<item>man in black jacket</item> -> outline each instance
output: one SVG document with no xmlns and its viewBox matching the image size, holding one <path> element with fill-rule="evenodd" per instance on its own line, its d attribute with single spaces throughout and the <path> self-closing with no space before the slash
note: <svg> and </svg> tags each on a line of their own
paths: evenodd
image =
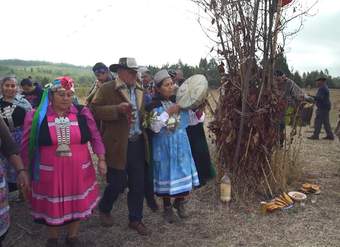
<svg viewBox="0 0 340 247">
<path fill-rule="evenodd" d="M 322 125 L 323 124 L 326 132 L 326 136 L 322 139 L 329 140 L 334 140 L 334 136 L 330 125 L 329 113 L 331 108 L 330 95 L 329 90 L 326 83 L 326 78 L 322 77 L 316 80 L 316 81 L 318 88 L 317 94 L 314 97 L 316 104 L 317 107 L 314 128 L 314 134 L 311 136 L 307 138 L 313 140 L 318 140 Z"/>
</svg>

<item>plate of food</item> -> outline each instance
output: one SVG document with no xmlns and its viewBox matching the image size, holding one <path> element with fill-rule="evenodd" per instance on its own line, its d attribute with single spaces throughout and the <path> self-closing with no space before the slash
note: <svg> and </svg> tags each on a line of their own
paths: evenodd
<svg viewBox="0 0 340 247">
<path fill-rule="evenodd" d="M 295 201 L 301 201 L 306 199 L 307 198 L 306 194 L 296 191 L 290 191 L 292 192 L 288 192 L 288 195 Z"/>
<path fill-rule="evenodd" d="M 301 188 L 300 190 L 304 193 L 307 194 L 309 193 L 320 194 L 321 192 L 320 186 L 315 184 L 305 183 L 304 183 Z"/>
<path fill-rule="evenodd" d="M 261 202 L 261 206 L 262 212 L 272 212 L 278 209 L 285 210 L 293 207 L 294 203 L 294 202 L 291 198 L 287 193 L 284 192 L 280 195 L 279 195 L 268 202 Z"/>
</svg>

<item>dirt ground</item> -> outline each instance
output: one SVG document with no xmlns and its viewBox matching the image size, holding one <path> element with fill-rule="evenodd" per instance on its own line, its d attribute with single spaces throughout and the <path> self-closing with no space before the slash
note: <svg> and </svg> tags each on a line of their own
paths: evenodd
<svg viewBox="0 0 340 247">
<path fill-rule="evenodd" d="M 97 211 L 88 221 L 82 223 L 80 237 L 88 242 L 90 246 L 114 247 L 153 246 L 250 246 L 274 247 L 287 246 L 301 246 L 312 247 L 331 246 L 340 247 L 340 146 L 339 141 L 311 141 L 304 138 L 300 158 L 300 163 L 303 173 L 300 179 L 291 184 L 289 189 L 294 190 L 298 189 L 303 182 L 308 182 L 320 184 L 323 192 L 317 196 L 317 203 L 311 203 L 310 196 L 303 208 L 298 205 L 289 210 L 276 212 L 266 215 L 261 214 L 258 200 L 249 205 L 234 203 L 228 208 L 221 206 L 218 202 L 214 181 L 193 193 L 190 201 L 187 205 L 191 213 L 191 218 L 175 224 L 168 224 L 163 221 L 161 212 L 153 213 L 145 206 L 145 212 L 144 222 L 152 231 L 152 236 L 143 238 L 127 228 L 128 221 L 127 216 L 126 195 L 122 195 L 114 206 L 113 213 L 115 220 L 115 225 L 109 229 L 100 227 Z M 4 246 L 30 247 L 44 246 L 47 237 L 47 233 L 43 226 L 33 224 L 27 208 L 23 203 L 11 203 L 12 225 Z M 332 91 L 334 109 L 340 109 L 340 91 Z M 311 135 L 312 128 L 308 127 L 304 131 L 303 137 Z M 331 119 L 334 128 L 337 112 L 333 110 Z M 66 236 L 63 230 L 61 238 Z"/>
</svg>

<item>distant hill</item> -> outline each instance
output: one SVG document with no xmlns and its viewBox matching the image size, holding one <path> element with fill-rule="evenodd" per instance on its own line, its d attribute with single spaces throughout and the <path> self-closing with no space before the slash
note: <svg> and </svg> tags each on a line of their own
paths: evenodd
<svg viewBox="0 0 340 247">
<path fill-rule="evenodd" d="M 61 63 L 54 63 L 43 61 L 30 61 L 15 59 L 9 59 L 7 60 L 0 60 L 0 78 L 7 76 L 15 75 L 19 81 L 24 78 L 31 76 L 34 81 L 38 81 L 44 85 L 50 82 L 58 76 L 67 75 L 71 76 L 75 81 L 78 86 L 84 86 L 89 85 L 95 80 L 90 67 L 76 66 L 71 64 Z"/>
</svg>

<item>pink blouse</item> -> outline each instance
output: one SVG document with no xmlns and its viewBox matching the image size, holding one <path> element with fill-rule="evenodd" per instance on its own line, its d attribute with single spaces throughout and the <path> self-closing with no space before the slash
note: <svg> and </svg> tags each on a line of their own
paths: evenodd
<svg viewBox="0 0 340 247">
<path fill-rule="evenodd" d="M 84 115 L 87 121 L 87 125 L 91 134 L 91 138 L 90 142 L 93 150 L 97 155 L 105 155 L 105 148 L 100 134 L 97 128 L 96 123 L 91 112 L 87 107 L 83 107 L 81 114 Z M 29 162 L 29 140 L 31 127 L 34 114 L 36 110 L 32 110 L 32 111 L 27 113 L 25 117 L 23 134 L 21 155 L 24 162 L 25 166 L 28 166 Z M 51 105 L 49 105 L 46 115 L 49 116 L 57 116 L 53 109 Z M 76 114 L 78 111 L 76 107 L 73 104 L 70 109 L 70 113 Z"/>
</svg>

